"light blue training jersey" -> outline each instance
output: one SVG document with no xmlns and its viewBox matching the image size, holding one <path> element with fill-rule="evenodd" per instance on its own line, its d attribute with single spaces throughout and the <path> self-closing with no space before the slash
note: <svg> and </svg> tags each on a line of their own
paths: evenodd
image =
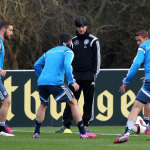
<svg viewBox="0 0 150 150">
<path fill-rule="evenodd" d="M 3 66 L 5 53 L 3 41 L 0 37 L 0 70 L 3 69 Z M 1 76 L 0 74 L 0 78 L 1 80 Z"/>
<path fill-rule="evenodd" d="M 150 82 L 150 40 L 145 41 L 143 44 L 142 44 L 139 46 L 136 57 L 135 58 L 132 65 L 131 66 L 130 70 L 129 70 L 127 75 L 126 78 L 123 79 L 123 83 L 127 84 L 130 83 L 130 82 L 133 78 L 136 73 L 140 67 L 142 63 L 144 63 L 145 75 L 145 80 L 149 82 Z"/>
<path fill-rule="evenodd" d="M 62 45 L 55 47 L 49 50 L 43 55 L 38 59 L 34 65 L 35 72 L 38 77 L 39 77 L 37 83 L 38 81 L 38 85 L 60 85 L 64 83 L 64 75 L 66 72 L 66 76 L 69 84 L 75 83 L 74 82 L 74 81 L 72 73 L 72 68 L 71 63 L 74 56 L 73 52 L 67 47 L 63 45 Z"/>
</svg>

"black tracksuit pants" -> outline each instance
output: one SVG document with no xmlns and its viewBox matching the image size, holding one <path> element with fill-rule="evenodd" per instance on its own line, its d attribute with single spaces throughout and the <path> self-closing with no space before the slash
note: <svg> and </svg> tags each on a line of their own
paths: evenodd
<svg viewBox="0 0 150 150">
<path fill-rule="evenodd" d="M 70 85 L 69 87 L 72 91 L 73 92 L 76 99 L 78 100 L 80 97 L 81 91 L 83 90 L 84 99 L 83 114 L 83 118 L 82 116 L 83 120 L 84 126 L 88 126 L 90 121 L 94 119 L 94 106 L 93 108 L 94 102 L 94 98 L 95 82 L 94 84 L 93 80 L 76 80 L 76 81 L 79 85 L 80 87 L 78 91 L 75 91 L 74 88 Z M 63 123 L 65 127 L 70 128 L 70 126 L 72 123 L 73 118 L 72 115 L 70 107 L 67 103 L 66 106 L 66 107 L 63 114 Z"/>
</svg>

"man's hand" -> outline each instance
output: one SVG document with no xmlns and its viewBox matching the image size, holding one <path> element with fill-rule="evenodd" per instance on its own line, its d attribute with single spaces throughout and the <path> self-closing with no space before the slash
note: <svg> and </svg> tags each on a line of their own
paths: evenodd
<svg viewBox="0 0 150 150">
<path fill-rule="evenodd" d="M 144 84 L 145 80 L 145 77 L 141 77 L 143 78 L 140 78 Z"/>
<path fill-rule="evenodd" d="M 96 74 L 92 75 L 94 76 L 94 83 L 96 80 L 96 76 L 97 78 Z"/>
<path fill-rule="evenodd" d="M 0 74 L 3 78 L 6 74 L 6 71 L 2 69 L 1 68 Z"/>
<path fill-rule="evenodd" d="M 122 93 L 125 93 L 125 89 L 127 85 L 123 83 L 122 86 L 121 86 L 119 91 Z"/>
<path fill-rule="evenodd" d="M 78 91 L 79 90 L 79 86 L 76 82 L 70 85 L 74 86 L 73 87 L 75 91 Z"/>
</svg>

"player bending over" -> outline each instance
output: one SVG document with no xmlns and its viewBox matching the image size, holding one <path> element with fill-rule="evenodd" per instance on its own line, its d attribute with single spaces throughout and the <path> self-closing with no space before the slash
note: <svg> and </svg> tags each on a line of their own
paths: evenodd
<svg viewBox="0 0 150 150">
<path fill-rule="evenodd" d="M 80 138 L 96 138 L 96 135 L 89 132 L 86 132 L 83 123 L 81 115 L 77 104 L 77 100 L 75 99 L 73 94 L 66 84 L 64 84 L 64 73 L 66 73 L 67 79 L 69 84 L 71 84 L 76 91 L 79 89 L 79 85 L 74 81 L 72 73 L 72 68 L 71 64 L 73 57 L 73 53 L 67 46 L 67 45 L 71 45 L 71 36 L 67 33 L 62 33 L 60 36 L 60 45 L 51 49 L 48 51 L 38 59 L 34 65 L 35 72 L 38 77 L 38 86 L 41 103 L 38 109 L 36 116 L 36 123 L 33 138 L 39 138 L 40 134 L 40 127 L 45 117 L 45 112 L 47 108 L 49 101 L 50 95 L 52 94 L 56 101 L 57 102 L 66 102 L 69 104 L 75 122 L 76 122 L 79 129 L 80 134 Z"/>
</svg>

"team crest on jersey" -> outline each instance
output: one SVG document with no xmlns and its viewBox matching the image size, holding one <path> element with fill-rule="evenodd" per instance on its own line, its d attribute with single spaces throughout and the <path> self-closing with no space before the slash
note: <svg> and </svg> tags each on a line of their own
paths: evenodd
<svg viewBox="0 0 150 150">
<path fill-rule="evenodd" d="M 87 38 L 84 42 L 85 46 L 86 45 L 90 42 L 89 41 Z"/>
<path fill-rule="evenodd" d="M 86 45 L 90 42 L 89 41 L 87 38 L 84 42 L 84 48 L 88 48 L 87 47 Z"/>
<path fill-rule="evenodd" d="M 74 43 L 74 45 L 79 45 L 79 41 L 77 39 Z"/>
</svg>

